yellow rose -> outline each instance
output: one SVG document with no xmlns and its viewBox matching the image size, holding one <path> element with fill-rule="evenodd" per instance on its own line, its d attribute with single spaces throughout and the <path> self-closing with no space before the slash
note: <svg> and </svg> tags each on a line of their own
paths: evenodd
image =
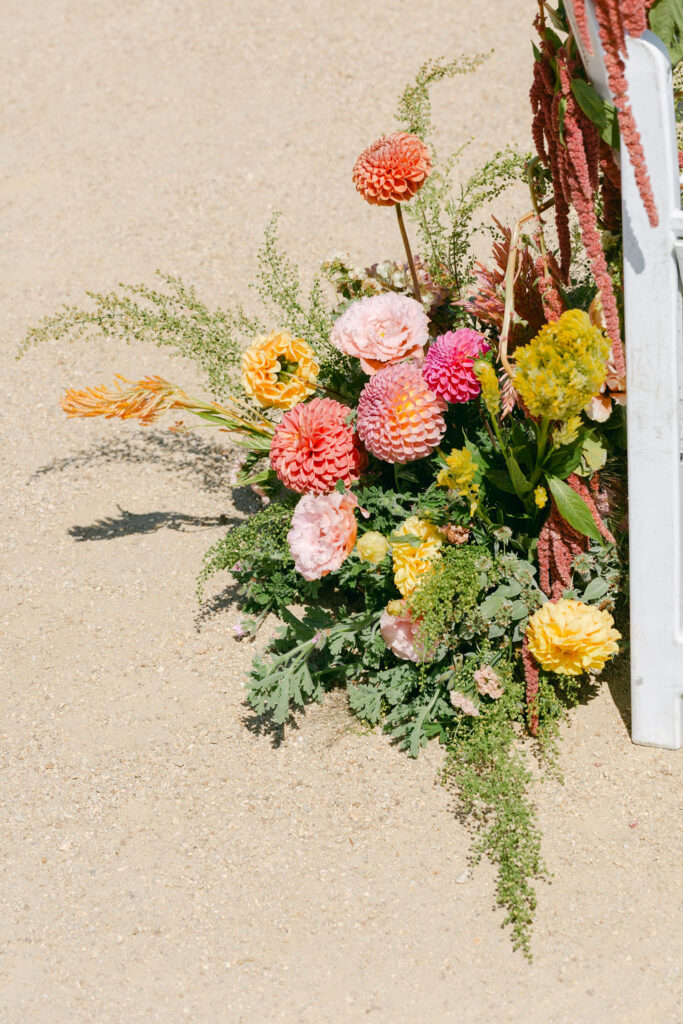
<svg viewBox="0 0 683 1024">
<path fill-rule="evenodd" d="M 397 539 L 391 542 L 392 557 L 394 572 L 394 580 L 403 597 L 407 597 L 415 591 L 423 575 L 431 570 L 433 561 L 440 558 L 440 549 L 443 544 L 443 538 L 436 526 L 415 516 L 410 516 L 394 533 L 394 538 L 407 537 L 405 541 Z"/>
<path fill-rule="evenodd" d="M 555 603 L 549 602 L 544 605 L 530 618 L 526 633 L 529 650 L 539 664 L 546 670 L 575 677 L 584 672 L 600 673 L 606 664 L 619 650 L 617 642 L 622 635 L 613 628 L 614 622 L 612 616 L 605 611 L 576 600 L 562 599 Z"/>
<path fill-rule="evenodd" d="M 359 557 L 363 561 L 378 564 L 383 561 L 389 549 L 389 543 L 383 535 L 376 531 L 368 531 L 359 538 L 356 545 L 356 551 Z"/>
</svg>

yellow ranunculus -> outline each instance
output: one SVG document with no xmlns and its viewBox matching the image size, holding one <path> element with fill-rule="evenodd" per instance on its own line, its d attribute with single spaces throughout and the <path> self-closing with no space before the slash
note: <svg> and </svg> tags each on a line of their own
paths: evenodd
<svg viewBox="0 0 683 1024">
<path fill-rule="evenodd" d="M 394 572 L 394 580 L 403 597 L 407 597 L 415 591 L 423 575 L 431 570 L 433 561 L 440 558 L 440 549 L 443 544 L 443 538 L 435 525 L 411 515 L 394 533 L 394 537 L 410 537 L 407 541 L 392 540 L 391 547 Z"/>
<path fill-rule="evenodd" d="M 362 561 L 378 564 L 383 560 L 389 549 L 389 543 L 385 537 L 380 533 L 376 531 L 368 531 L 359 538 L 356 545 L 356 552 Z"/>
<path fill-rule="evenodd" d="M 532 416 L 545 419 L 565 421 L 579 414 L 588 401 L 598 393 L 605 382 L 611 343 L 601 330 L 592 324 L 587 314 L 577 308 L 564 312 L 557 321 L 546 324 L 528 344 L 515 350 L 516 366 L 513 383 Z"/>
<path fill-rule="evenodd" d="M 526 633 L 529 650 L 539 664 L 546 670 L 575 677 L 584 672 L 597 673 L 602 671 L 607 661 L 618 653 L 618 642 L 622 635 L 613 628 L 614 624 L 612 616 L 607 612 L 577 600 L 561 599 L 555 603 L 547 602 L 530 618 Z"/>
<path fill-rule="evenodd" d="M 290 409 L 314 392 L 319 368 L 315 360 L 315 354 L 310 346 L 301 338 L 295 338 L 286 331 L 274 331 L 269 334 L 257 337 L 242 355 L 242 383 L 246 392 L 262 406 Z"/>
</svg>

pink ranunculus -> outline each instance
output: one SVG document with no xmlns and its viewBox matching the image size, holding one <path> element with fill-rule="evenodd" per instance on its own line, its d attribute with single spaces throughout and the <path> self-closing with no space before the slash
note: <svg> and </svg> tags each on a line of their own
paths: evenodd
<svg viewBox="0 0 683 1024">
<path fill-rule="evenodd" d="M 386 645 L 397 658 L 418 663 L 429 659 L 429 655 L 425 650 L 424 645 L 419 642 L 417 635 L 419 626 L 406 611 L 394 616 L 386 608 L 379 620 L 381 635 Z"/>
<path fill-rule="evenodd" d="M 479 694 L 483 696 L 488 696 L 493 699 L 498 699 L 504 694 L 504 688 L 500 678 L 491 666 L 484 665 L 474 672 L 473 677 Z"/>
<path fill-rule="evenodd" d="M 481 385 L 474 372 L 474 364 L 481 355 L 489 350 L 490 346 L 483 335 L 468 328 L 463 328 L 453 332 L 448 332 L 438 337 L 431 346 L 425 358 L 422 368 L 423 377 L 433 392 L 450 403 L 464 403 L 478 396 L 481 390 Z"/>
<path fill-rule="evenodd" d="M 386 292 L 355 301 L 335 323 L 331 332 L 330 339 L 333 345 L 346 354 L 359 358 L 364 371 L 371 376 L 385 366 L 406 358 L 422 358 L 429 336 L 429 322 L 422 304 L 407 296 L 393 292 Z"/>
<path fill-rule="evenodd" d="M 466 716 L 473 717 L 478 717 L 480 713 L 478 708 L 473 701 L 458 691 L 450 691 L 450 701 L 453 707 L 463 712 Z"/>
<path fill-rule="evenodd" d="M 307 581 L 318 579 L 339 568 L 354 548 L 357 534 L 357 525 L 354 512 L 358 502 L 354 494 L 334 491 L 324 495 L 307 494 L 301 498 L 295 509 L 287 539 L 296 568 Z"/>
</svg>

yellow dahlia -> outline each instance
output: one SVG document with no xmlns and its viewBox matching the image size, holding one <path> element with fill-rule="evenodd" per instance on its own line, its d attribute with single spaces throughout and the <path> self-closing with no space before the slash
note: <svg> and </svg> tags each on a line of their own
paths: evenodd
<svg viewBox="0 0 683 1024">
<path fill-rule="evenodd" d="M 602 671 L 607 661 L 619 652 L 618 642 L 622 635 L 613 628 L 615 622 L 608 612 L 576 600 L 561 599 L 555 603 L 549 602 L 544 605 L 530 618 L 526 633 L 529 650 L 539 664 L 546 670 L 575 677 L 583 672 L 598 673 Z"/>
<path fill-rule="evenodd" d="M 257 337 L 242 356 L 242 383 L 246 392 L 262 406 L 290 409 L 314 392 L 319 368 L 315 361 L 315 353 L 303 339 L 293 337 L 286 331 L 274 331 L 269 334 Z"/>
<path fill-rule="evenodd" d="M 391 548 L 395 583 L 404 598 L 415 592 L 423 575 L 431 570 L 433 562 L 441 557 L 440 550 L 443 544 L 443 538 L 435 525 L 411 515 L 394 533 L 391 542 Z M 395 539 L 405 536 L 405 540 Z"/>
<path fill-rule="evenodd" d="M 516 366 L 514 378 L 514 385 L 532 416 L 553 420 L 566 421 L 580 413 L 583 408 L 600 390 L 605 382 L 610 351 L 610 342 L 602 331 L 591 323 L 589 315 L 577 308 L 564 312 L 557 321 L 545 325 L 532 341 L 515 351 Z"/>
</svg>

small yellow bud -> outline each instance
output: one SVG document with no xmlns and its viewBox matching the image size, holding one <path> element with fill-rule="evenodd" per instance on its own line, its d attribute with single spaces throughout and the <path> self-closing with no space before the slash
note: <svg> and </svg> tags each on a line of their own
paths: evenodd
<svg viewBox="0 0 683 1024">
<path fill-rule="evenodd" d="M 534 492 L 534 497 L 536 505 L 539 509 L 544 508 L 548 501 L 548 497 L 546 489 L 542 486 L 538 486 Z"/>
<path fill-rule="evenodd" d="M 376 531 L 368 531 L 359 538 L 356 545 L 356 551 L 359 557 L 363 561 L 378 564 L 384 559 L 389 549 L 389 543 L 385 537 L 380 533 Z"/>
<path fill-rule="evenodd" d="M 404 601 L 397 599 L 388 602 L 386 609 L 389 615 L 394 616 L 399 616 L 403 613 L 404 605 Z"/>
</svg>

